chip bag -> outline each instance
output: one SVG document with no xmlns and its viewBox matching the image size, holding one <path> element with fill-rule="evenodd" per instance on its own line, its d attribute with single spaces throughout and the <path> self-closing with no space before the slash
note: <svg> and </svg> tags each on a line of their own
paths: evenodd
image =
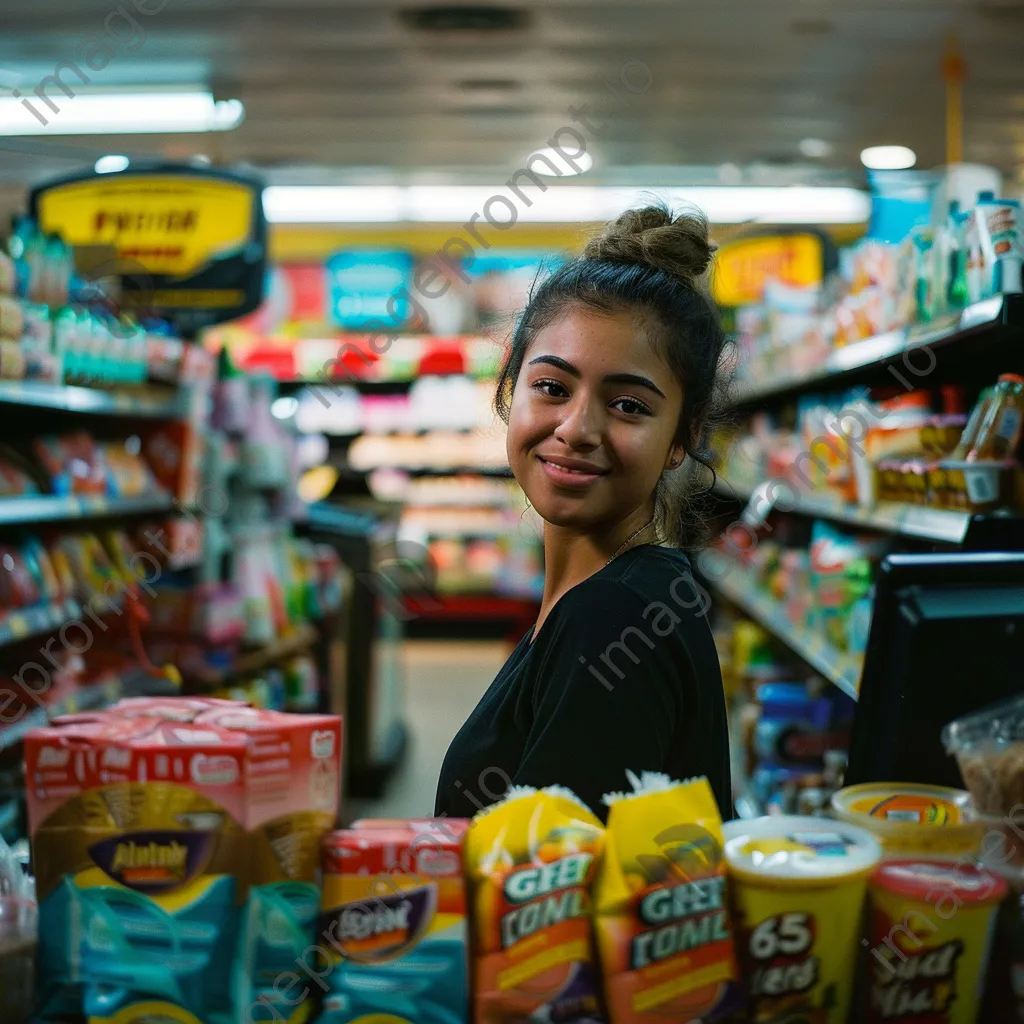
<svg viewBox="0 0 1024 1024">
<path fill-rule="evenodd" d="M 712 790 L 704 777 L 680 784 L 659 773 L 646 773 L 639 779 L 628 773 L 635 792 L 606 795 L 609 811 L 605 855 L 594 888 L 595 922 L 609 1018 L 612 1024 L 684 1024 L 691 1021 L 716 1022 L 738 1010 L 742 1000 L 727 898 L 727 881 L 721 820 Z"/>
<path fill-rule="evenodd" d="M 604 845 L 604 832 L 599 820 L 569 790 L 556 786 L 541 790 L 514 786 L 503 801 L 477 815 L 466 836 L 464 850 L 467 877 L 473 897 L 473 996 L 475 1024 L 516 1024 L 527 1019 L 592 1024 L 604 1024 L 592 939 L 589 889 Z"/>
</svg>

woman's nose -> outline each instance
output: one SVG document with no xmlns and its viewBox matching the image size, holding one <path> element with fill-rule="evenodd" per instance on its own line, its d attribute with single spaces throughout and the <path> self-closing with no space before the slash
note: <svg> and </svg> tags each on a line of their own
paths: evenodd
<svg viewBox="0 0 1024 1024">
<path fill-rule="evenodd" d="M 578 450 L 592 450 L 601 444 L 602 417 L 599 405 L 579 394 L 571 403 L 564 407 L 565 415 L 555 431 L 555 436 L 569 447 Z"/>
</svg>

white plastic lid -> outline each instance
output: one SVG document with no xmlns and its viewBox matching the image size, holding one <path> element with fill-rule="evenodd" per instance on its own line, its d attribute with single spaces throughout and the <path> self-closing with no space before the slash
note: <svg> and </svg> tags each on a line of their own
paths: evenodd
<svg viewBox="0 0 1024 1024">
<path fill-rule="evenodd" d="M 725 857 L 730 869 L 746 875 L 791 882 L 839 880 L 846 876 L 864 873 L 873 868 L 881 858 L 881 845 L 868 831 L 846 823 L 806 816 L 767 816 L 756 819 L 734 821 L 724 824 Z"/>
</svg>

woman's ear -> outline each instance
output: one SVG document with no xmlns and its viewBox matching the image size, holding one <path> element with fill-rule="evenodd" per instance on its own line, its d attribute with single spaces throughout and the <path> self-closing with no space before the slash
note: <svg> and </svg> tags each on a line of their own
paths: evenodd
<svg viewBox="0 0 1024 1024">
<path fill-rule="evenodd" d="M 665 468 L 668 470 L 673 470 L 679 467 L 685 457 L 685 449 L 683 445 L 677 444 L 671 449 L 667 458 Z"/>
</svg>

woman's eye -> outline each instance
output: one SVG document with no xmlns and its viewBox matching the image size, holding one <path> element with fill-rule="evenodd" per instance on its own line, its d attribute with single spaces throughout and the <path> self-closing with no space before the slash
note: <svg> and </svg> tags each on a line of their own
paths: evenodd
<svg viewBox="0 0 1024 1024">
<path fill-rule="evenodd" d="M 550 379 L 540 379 L 530 386 L 548 397 L 565 397 L 568 393 L 564 386 L 558 382 Z"/>
<path fill-rule="evenodd" d="M 636 399 L 628 397 L 624 397 L 616 400 L 611 404 L 616 407 L 621 411 L 628 415 L 650 415 L 651 411 L 645 404 Z"/>
</svg>

